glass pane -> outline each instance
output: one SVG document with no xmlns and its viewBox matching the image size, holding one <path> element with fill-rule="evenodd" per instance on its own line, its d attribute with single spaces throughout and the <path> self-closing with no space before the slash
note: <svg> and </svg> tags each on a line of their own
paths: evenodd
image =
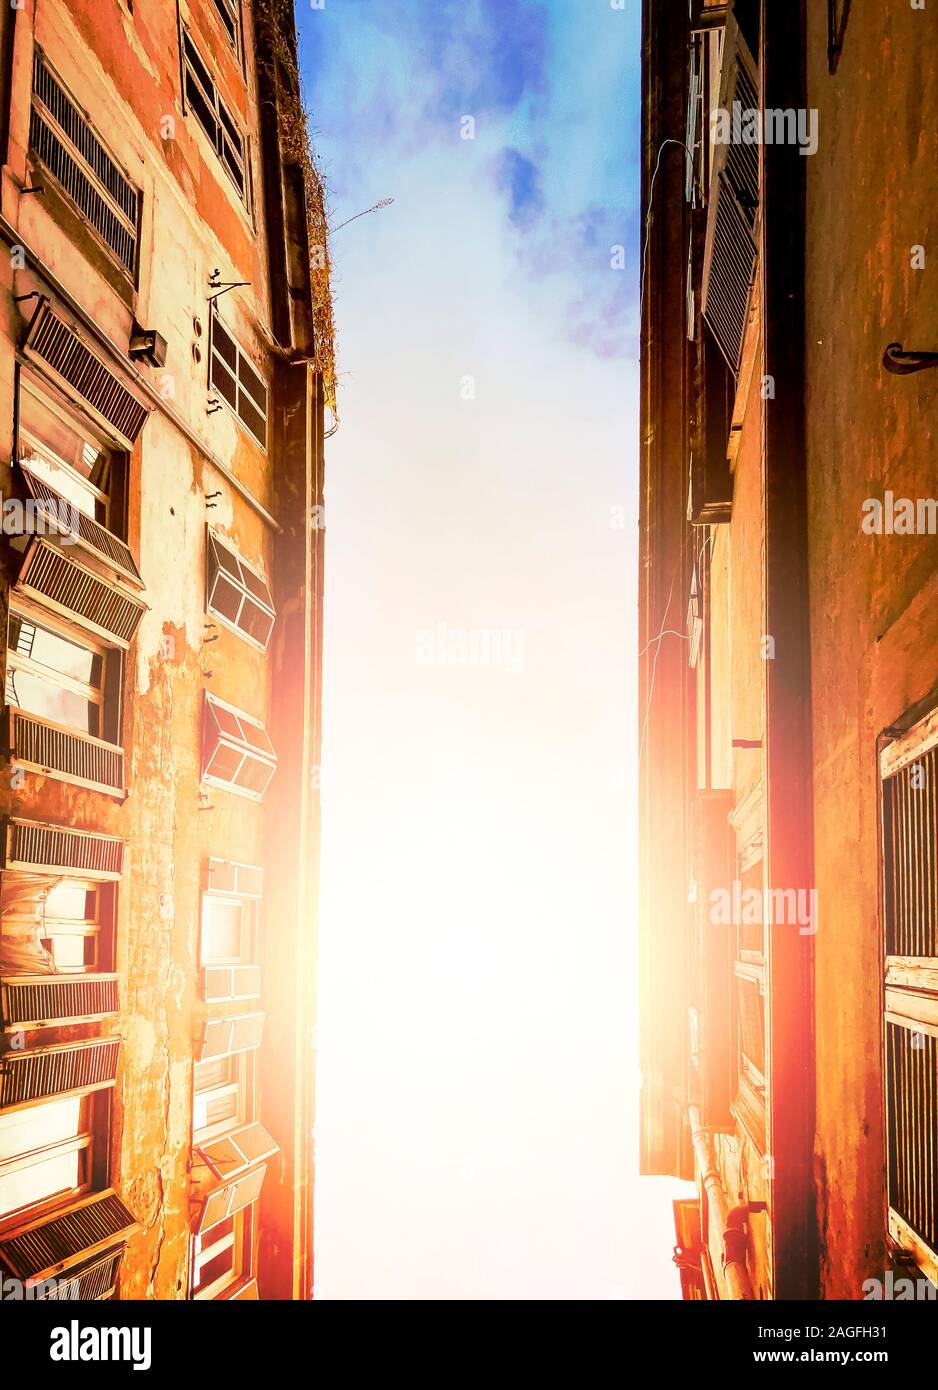
<svg viewBox="0 0 938 1390">
<path fill-rule="evenodd" d="M 80 1185 L 82 1157 L 78 1150 L 53 1157 L 41 1162 L 0 1177 L 0 1215 L 4 1216 L 59 1194 L 72 1191 Z"/>
<path fill-rule="evenodd" d="M 238 1117 L 238 1093 L 226 1085 L 219 1094 L 218 1089 L 195 1092 L 193 1106 L 193 1129 L 196 1134 L 208 1127 L 228 1121 L 236 1124 Z"/>
<path fill-rule="evenodd" d="M 226 1275 L 233 1275 L 236 1252 L 233 1245 L 220 1253 L 202 1267 L 199 1278 L 194 1286 L 196 1292 L 208 1286 Z"/>
<path fill-rule="evenodd" d="M 206 774 L 222 781 L 233 782 L 244 756 L 240 750 L 232 749 L 225 746 L 219 746 L 216 750 L 206 769 Z"/>
<path fill-rule="evenodd" d="M 223 1057 L 195 1064 L 194 1073 L 194 1087 L 196 1091 L 202 1090 L 228 1082 L 234 1078 L 234 1069 L 235 1059 L 230 1057 Z"/>
<path fill-rule="evenodd" d="M 260 644 L 266 646 L 274 621 L 270 616 L 251 601 L 247 601 L 242 612 L 239 625 L 244 632 Z"/>
<path fill-rule="evenodd" d="M 43 944 L 52 954 L 56 969 L 61 971 L 92 969 L 97 964 L 97 935 L 81 935 L 64 932 L 51 932 L 43 938 Z"/>
<path fill-rule="evenodd" d="M 240 609 L 243 599 L 242 590 L 237 587 L 223 574 L 219 573 L 212 590 L 211 603 L 211 609 L 233 624 L 237 622 Z"/>
<path fill-rule="evenodd" d="M 96 483 L 105 472 L 110 453 L 78 426 L 76 422 L 53 410 L 24 383 L 19 397 L 20 459 L 38 473 L 41 466 L 50 471 L 42 474 L 58 491 L 65 492 L 67 477 L 79 485 L 84 479 Z"/>
<path fill-rule="evenodd" d="M 7 689 L 8 700 L 30 713 L 88 734 L 100 736 L 99 707 L 84 696 L 66 689 L 29 672 L 10 668 L 8 672 Z"/>
<path fill-rule="evenodd" d="M 82 1112 L 82 1097 L 75 1097 L 48 1102 L 22 1111 L 0 1115 L 0 1162 L 76 1136 L 80 1132 Z"/>
<path fill-rule="evenodd" d="M 97 921 L 97 890 L 83 882 L 64 879 L 49 890 L 45 902 L 45 917 L 76 921 Z"/>
<path fill-rule="evenodd" d="M 273 774 L 273 767 L 249 756 L 245 760 L 240 772 L 237 777 L 237 785 L 252 792 L 261 793 L 266 790 Z"/>
<path fill-rule="evenodd" d="M 11 650 L 28 658 L 52 672 L 65 675 L 99 690 L 102 684 L 103 662 L 101 655 L 58 633 L 34 623 L 12 612 L 9 621 L 9 645 Z"/>
<path fill-rule="evenodd" d="M 203 897 L 202 916 L 202 940 L 201 953 L 203 962 L 239 961 L 242 957 L 242 906 L 239 902 L 216 898 L 207 895 Z"/>
</svg>

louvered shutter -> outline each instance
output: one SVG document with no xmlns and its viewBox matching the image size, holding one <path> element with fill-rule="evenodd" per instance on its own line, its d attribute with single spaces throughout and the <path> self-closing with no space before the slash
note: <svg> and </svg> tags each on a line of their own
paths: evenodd
<svg viewBox="0 0 938 1390">
<path fill-rule="evenodd" d="M 716 146 L 708 201 L 709 209 L 703 274 L 702 311 L 733 373 L 739 368 L 758 251 L 759 173 L 759 145 L 732 141 Z M 721 110 L 732 114 L 737 101 L 742 111 L 759 109 L 759 88 L 755 65 L 737 26 L 730 15 L 726 22 L 719 106 Z"/>
<path fill-rule="evenodd" d="M 120 1038 L 103 1038 L 50 1047 L 6 1052 L 0 1060 L 0 1109 L 12 1110 L 46 1099 L 86 1093 L 112 1086 L 115 1082 L 121 1042 Z"/>
<path fill-rule="evenodd" d="M 149 408 L 100 358 L 73 326 L 53 310 L 48 300 L 42 298 L 30 326 L 23 349 L 26 356 L 68 393 L 77 393 L 91 414 L 128 449 L 132 447 L 148 418 Z"/>
<path fill-rule="evenodd" d="M 938 1282 L 938 715 L 937 711 L 881 751 L 882 896 L 885 944 L 884 1015 L 884 1075 L 889 1236 L 913 1255 L 932 1282 Z"/>
<path fill-rule="evenodd" d="M 65 1210 L 15 1227 L 0 1238 L 0 1263 L 28 1287 L 70 1271 L 88 1270 L 89 1262 L 105 1251 L 120 1247 L 141 1228 L 112 1188 L 71 1203 Z"/>
<path fill-rule="evenodd" d="M 115 881 L 122 876 L 124 843 L 119 837 L 11 817 L 6 824 L 4 868 L 30 870 L 55 869 L 89 878 Z"/>
</svg>

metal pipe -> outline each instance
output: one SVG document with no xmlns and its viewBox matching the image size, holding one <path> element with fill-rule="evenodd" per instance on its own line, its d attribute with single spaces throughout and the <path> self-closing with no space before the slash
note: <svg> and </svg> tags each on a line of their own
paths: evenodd
<svg viewBox="0 0 938 1390">
<path fill-rule="evenodd" d="M 730 1209 L 716 1161 L 709 1134 L 703 1125 L 698 1107 L 693 1104 L 687 1108 L 692 1140 L 707 1203 L 708 1219 L 716 1233 L 723 1253 L 722 1266 L 729 1299 L 753 1301 L 755 1296 L 745 1260 L 746 1242 L 742 1227 L 749 1208 L 734 1207 Z"/>
</svg>

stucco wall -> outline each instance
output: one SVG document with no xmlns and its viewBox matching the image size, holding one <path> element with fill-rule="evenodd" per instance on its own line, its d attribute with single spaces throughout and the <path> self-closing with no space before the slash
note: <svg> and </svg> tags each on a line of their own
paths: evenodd
<svg viewBox="0 0 938 1390">
<path fill-rule="evenodd" d="M 807 166 L 807 399 L 816 865 L 821 920 L 816 940 L 817 1102 L 816 1158 L 823 1297 L 860 1299 L 863 1279 L 884 1271 L 884 1194 L 881 1054 L 882 956 L 877 901 L 877 735 L 928 693 L 938 680 L 938 583 L 936 537 L 862 534 L 862 502 L 892 489 L 897 497 L 938 497 L 938 472 L 933 435 L 938 399 L 938 372 L 900 378 L 885 374 L 880 361 L 885 344 L 899 339 L 908 348 L 938 348 L 938 199 L 936 189 L 938 73 L 932 60 L 938 31 L 936 7 L 865 3 L 853 4 L 837 72 L 828 74 L 824 7 L 808 6 L 808 99 L 819 112 L 819 149 Z M 911 269 L 912 247 L 925 247 L 926 269 Z"/>
</svg>

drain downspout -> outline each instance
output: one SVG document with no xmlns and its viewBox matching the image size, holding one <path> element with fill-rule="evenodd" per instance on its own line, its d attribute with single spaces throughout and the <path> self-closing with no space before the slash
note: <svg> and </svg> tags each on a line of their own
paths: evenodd
<svg viewBox="0 0 938 1390">
<path fill-rule="evenodd" d="M 750 1208 L 744 1205 L 730 1209 L 718 1169 L 709 1135 L 703 1125 L 698 1107 L 691 1105 L 688 1110 L 692 1141 L 707 1203 L 709 1227 L 715 1232 L 723 1252 L 722 1266 L 729 1300 L 753 1301 L 755 1297 L 745 1260 L 747 1245 L 745 1226 Z"/>
</svg>

